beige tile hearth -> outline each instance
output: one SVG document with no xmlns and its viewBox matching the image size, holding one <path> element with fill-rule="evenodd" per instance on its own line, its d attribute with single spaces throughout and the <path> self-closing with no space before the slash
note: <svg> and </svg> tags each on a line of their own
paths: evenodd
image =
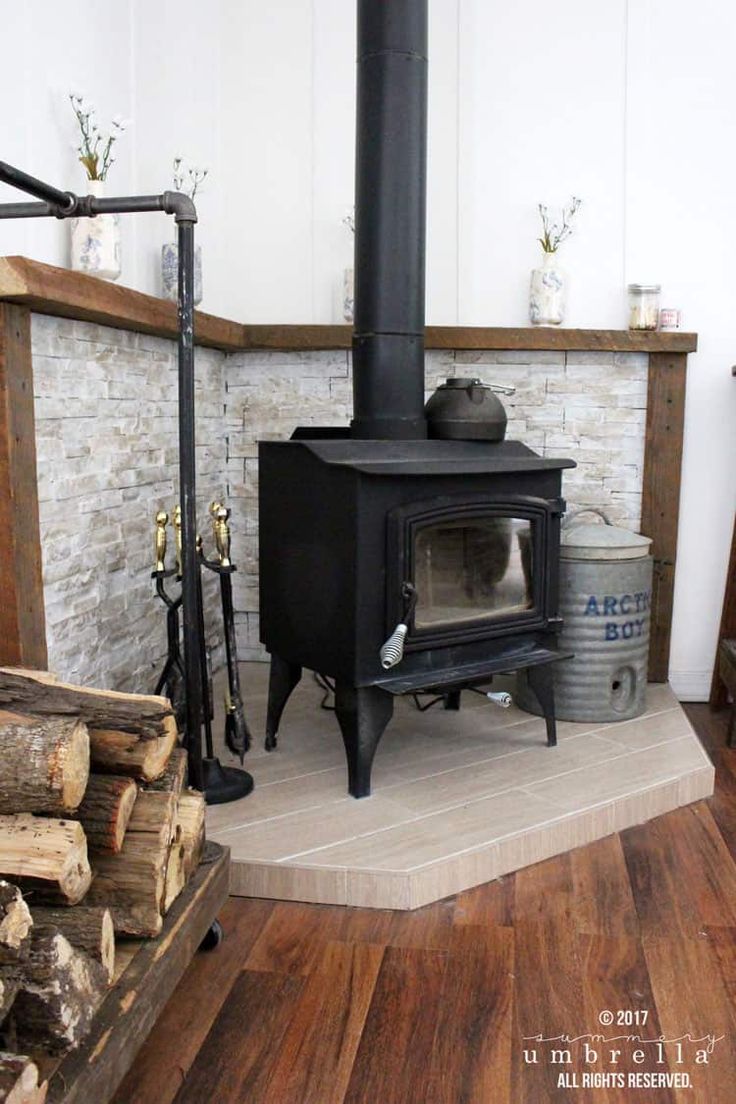
<svg viewBox="0 0 736 1104">
<path fill-rule="evenodd" d="M 669 686 L 649 686 L 647 714 L 637 720 L 614 724 L 560 723 L 558 748 L 546 748 L 543 721 L 516 708 L 501 711 L 477 695 L 465 694 L 459 713 L 436 708 L 420 714 L 410 699 L 397 700 L 394 718 L 380 743 L 374 767 L 372 796 L 357 801 L 347 795 L 343 748 L 335 716 L 320 707 L 322 693 L 307 674 L 286 707 L 277 751 L 268 755 L 262 748 L 268 668 L 256 663 L 243 665 L 243 688 L 255 744 L 245 761 L 257 787 L 245 800 L 208 809 L 208 835 L 231 847 L 233 894 L 382 908 L 412 909 L 581 845 L 711 794 L 714 770 Z M 220 748 L 223 763 L 232 758 Z"/>
</svg>

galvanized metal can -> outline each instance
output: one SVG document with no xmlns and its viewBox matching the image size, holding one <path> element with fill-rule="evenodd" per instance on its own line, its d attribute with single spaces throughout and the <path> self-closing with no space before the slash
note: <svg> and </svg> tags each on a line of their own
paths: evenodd
<svg viewBox="0 0 736 1104">
<path fill-rule="evenodd" d="M 562 720 L 607 722 L 633 718 L 644 713 L 647 676 L 652 576 L 651 539 L 613 525 L 602 511 L 579 510 L 569 515 L 563 524 L 560 555 L 560 612 L 564 624 L 558 641 L 561 650 L 574 652 L 574 658 L 555 664 L 554 671 L 556 716 Z M 542 712 L 523 674 L 519 677 L 518 705 L 534 713 Z M 579 522 L 580 513 L 597 512 L 606 524 Z"/>
</svg>

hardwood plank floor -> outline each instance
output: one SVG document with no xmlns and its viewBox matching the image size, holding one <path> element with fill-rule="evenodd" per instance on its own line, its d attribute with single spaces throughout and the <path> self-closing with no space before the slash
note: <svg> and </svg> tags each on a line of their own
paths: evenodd
<svg viewBox="0 0 736 1104">
<path fill-rule="evenodd" d="M 695 704 L 686 710 L 718 768 L 715 797 L 409 914 L 231 898 L 222 918 L 227 938 L 217 950 L 196 958 L 118 1093 L 113 1104 L 435 1104 L 543 1104 L 547 1101 L 725 1104 L 736 1098 L 736 752 L 725 746 L 728 714 Z M 663 1083 L 632 1087 L 627 1077 L 689 1075 L 691 1087 Z M 639 1013 L 639 1022 L 602 1026 L 601 1011 Z M 711 1045 L 691 1042 L 704 1036 L 724 1037 Z M 655 1044 L 660 1034 L 676 1043 Z"/>
</svg>

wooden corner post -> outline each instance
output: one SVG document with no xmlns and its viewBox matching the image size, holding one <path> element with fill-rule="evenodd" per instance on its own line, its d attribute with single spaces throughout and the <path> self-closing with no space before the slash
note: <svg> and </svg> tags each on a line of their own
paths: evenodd
<svg viewBox="0 0 736 1104">
<path fill-rule="evenodd" d="M 654 575 L 652 593 L 649 681 L 665 682 L 668 678 L 679 513 L 687 358 L 687 353 L 654 352 L 649 354 L 648 392 L 642 502 L 641 532 L 653 540 Z"/>
<path fill-rule="evenodd" d="M 0 306 L 0 664 L 44 668 L 47 664 L 37 481 L 30 324 L 30 309 L 24 306 L 3 302 Z"/>
</svg>

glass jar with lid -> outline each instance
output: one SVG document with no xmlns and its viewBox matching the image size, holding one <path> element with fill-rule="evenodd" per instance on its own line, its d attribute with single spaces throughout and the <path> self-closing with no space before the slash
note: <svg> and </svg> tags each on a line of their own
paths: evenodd
<svg viewBox="0 0 736 1104">
<path fill-rule="evenodd" d="M 628 284 L 628 293 L 629 318 L 628 325 L 629 330 L 657 331 L 658 324 L 661 286 L 654 284 Z"/>
</svg>

